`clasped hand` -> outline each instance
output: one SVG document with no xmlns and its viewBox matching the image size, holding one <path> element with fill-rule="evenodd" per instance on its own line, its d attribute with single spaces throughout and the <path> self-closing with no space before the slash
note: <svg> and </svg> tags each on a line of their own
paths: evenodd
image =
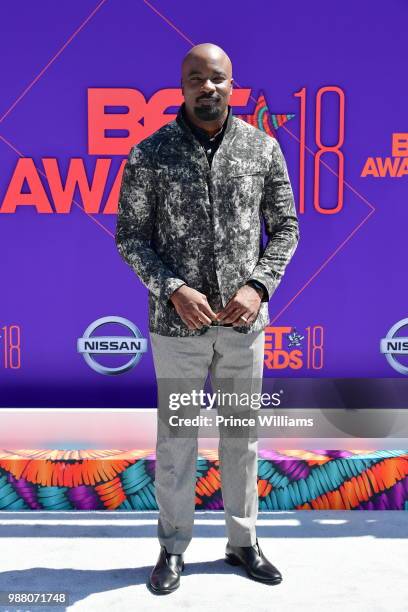
<svg viewBox="0 0 408 612">
<path fill-rule="evenodd" d="M 174 305 L 176 310 L 180 317 L 190 330 L 200 329 L 204 326 L 211 325 L 212 321 L 217 321 L 235 326 L 250 325 L 256 318 L 258 314 L 261 302 L 261 298 L 258 292 L 251 286 L 245 285 L 238 289 L 223 309 L 217 313 L 212 310 L 207 300 L 206 295 L 186 285 L 182 285 L 169 297 Z"/>
</svg>

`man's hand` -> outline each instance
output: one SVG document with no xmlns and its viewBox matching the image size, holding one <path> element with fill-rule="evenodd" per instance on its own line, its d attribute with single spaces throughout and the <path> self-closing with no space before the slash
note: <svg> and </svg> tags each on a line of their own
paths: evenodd
<svg viewBox="0 0 408 612">
<path fill-rule="evenodd" d="M 250 325 L 256 318 L 258 314 L 262 299 L 260 293 L 254 288 L 248 285 L 245 285 L 240 288 L 228 302 L 223 310 L 218 313 L 217 320 L 226 323 L 231 323 L 236 326 Z"/>
<path fill-rule="evenodd" d="M 177 312 L 189 330 L 200 329 L 205 325 L 211 325 L 211 322 L 216 319 L 217 315 L 213 311 L 208 303 L 207 298 L 204 294 L 186 285 L 182 285 L 175 291 L 171 294 L 170 299 L 174 305 Z"/>
</svg>

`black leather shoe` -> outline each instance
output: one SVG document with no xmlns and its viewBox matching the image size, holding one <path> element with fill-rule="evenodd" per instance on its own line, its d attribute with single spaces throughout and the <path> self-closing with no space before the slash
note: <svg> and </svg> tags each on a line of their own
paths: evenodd
<svg viewBox="0 0 408 612">
<path fill-rule="evenodd" d="M 183 554 L 176 554 L 168 553 L 164 545 L 161 548 L 158 560 L 150 575 L 149 581 L 149 585 L 153 592 L 160 594 L 166 594 L 174 591 L 180 586 L 180 575 L 184 568 Z"/>
<path fill-rule="evenodd" d="M 227 541 L 225 561 L 232 565 L 243 565 L 249 577 L 258 581 L 270 584 L 279 584 L 282 580 L 282 575 L 276 567 L 266 559 L 260 547 L 257 538 L 254 546 L 243 547 L 233 546 Z"/>
</svg>

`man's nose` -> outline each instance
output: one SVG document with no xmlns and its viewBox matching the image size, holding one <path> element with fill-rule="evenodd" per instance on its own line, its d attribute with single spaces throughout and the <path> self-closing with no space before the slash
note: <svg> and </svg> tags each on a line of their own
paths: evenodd
<svg viewBox="0 0 408 612">
<path fill-rule="evenodd" d="M 202 84 L 201 89 L 206 92 L 214 91 L 215 89 L 215 87 L 211 80 L 208 79 Z"/>
</svg>

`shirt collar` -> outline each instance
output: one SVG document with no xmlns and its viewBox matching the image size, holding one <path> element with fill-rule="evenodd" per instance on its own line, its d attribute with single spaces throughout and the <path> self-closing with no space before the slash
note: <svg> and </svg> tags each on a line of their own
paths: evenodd
<svg viewBox="0 0 408 612">
<path fill-rule="evenodd" d="M 183 102 L 177 114 L 176 120 L 184 129 L 188 129 L 199 138 L 209 140 L 210 138 L 209 136 L 207 132 L 190 121 L 185 110 L 185 103 Z M 232 109 L 230 105 L 228 105 L 228 114 L 219 133 L 211 137 L 212 138 L 224 136 L 223 135 L 231 129 L 233 117 L 232 113 Z"/>
</svg>

